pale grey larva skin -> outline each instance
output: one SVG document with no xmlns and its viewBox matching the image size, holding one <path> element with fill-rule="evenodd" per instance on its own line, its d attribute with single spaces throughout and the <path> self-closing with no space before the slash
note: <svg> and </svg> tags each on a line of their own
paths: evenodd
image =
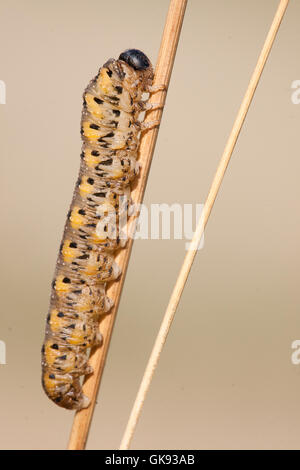
<svg viewBox="0 0 300 470">
<path fill-rule="evenodd" d="M 99 321 L 101 314 L 109 311 L 112 305 L 111 301 L 106 295 L 106 286 L 108 281 L 116 280 L 120 274 L 120 269 L 114 261 L 116 250 L 123 246 L 117 228 L 112 226 L 111 219 L 112 210 L 118 215 L 120 197 L 126 195 L 130 201 L 130 183 L 137 177 L 138 171 L 137 155 L 143 125 L 139 120 L 140 113 L 148 107 L 142 99 L 142 94 L 151 91 L 153 73 L 150 61 L 140 51 L 132 50 L 122 53 L 119 60 L 110 59 L 99 71 L 98 75 L 90 83 L 84 93 L 84 104 L 81 124 L 83 141 L 80 170 L 65 228 L 53 282 L 49 313 L 47 319 L 45 339 L 42 351 L 43 386 L 46 393 L 57 405 L 70 409 L 80 409 L 89 406 L 89 399 L 82 394 L 80 377 L 92 372 L 87 363 L 89 349 L 101 343 L 101 336 L 99 332 Z M 128 211 L 128 203 L 120 211 Z"/>
</svg>

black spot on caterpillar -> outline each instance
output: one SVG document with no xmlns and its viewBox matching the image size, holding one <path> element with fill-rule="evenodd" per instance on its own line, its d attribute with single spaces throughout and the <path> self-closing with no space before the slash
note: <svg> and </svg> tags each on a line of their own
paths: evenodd
<svg viewBox="0 0 300 470">
<path fill-rule="evenodd" d="M 110 220 L 105 220 L 101 229 L 97 228 L 99 222 L 99 206 L 104 212 L 109 204 L 115 208 L 119 207 L 118 199 L 122 196 L 130 194 L 130 183 L 138 174 L 137 153 L 140 139 L 141 123 L 139 119 L 140 112 L 144 105 L 141 94 L 150 92 L 153 78 L 153 70 L 149 59 L 140 51 L 133 49 L 122 53 L 118 60 L 111 59 L 103 65 L 94 79 L 90 82 L 83 95 L 84 102 L 81 122 L 82 148 L 80 169 L 65 227 L 52 286 L 50 305 L 46 327 L 45 339 L 42 350 L 42 383 L 47 396 L 60 406 L 69 409 L 80 409 L 89 406 L 89 399 L 83 395 L 81 387 L 81 377 L 92 372 L 88 364 L 88 349 L 102 342 L 99 327 L 100 316 L 111 308 L 112 302 L 106 295 L 106 282 L 119 278 L 120 270 L 114 259 L 114 253 L 120 246 L 119 232 L 115 237 L 109 238 L 110 229 Z M 128 203 L 123 210 L 128 210 Z"/>
</svg>

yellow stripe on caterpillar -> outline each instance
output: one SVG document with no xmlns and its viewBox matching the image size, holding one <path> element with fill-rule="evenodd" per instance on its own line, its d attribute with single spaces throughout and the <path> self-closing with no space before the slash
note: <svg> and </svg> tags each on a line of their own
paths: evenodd
<svg viewBox="0 0 300 470">
<path fill-rule="evenodd" d="M 71 213 L 70 217 L 71 227 L 75 229 L 77 229 L 82 226 L 85 222 L 85 217 L 81 214 L 78 212 L 82 209 L 79 208 L 81 207 L 75 206 Z"/>
<path fill-rule="evenodd" d="M 84 121 L 82 124 L 82 131 L 84 136 L 88 139 L 92 141 L 97 141 L 97 140 L 99 137 L 99 130 L 92 127 L 91 126 L 91 122 L 87 121 Z"/>
<path fill-rule="evenodd" d="M 66 346 L 62 346 L 53 340 L 48 340 L 45 345 L 45 359 L 49 365 L 56 369 L 61 370 L 65 373 L 72 371 L 75 367 L 76 361 L 76 356 L 75 352 L 67 350 Z"/>
<path fill-rule="evenodd" d="M 113 92 L 114 89 L 113 86 L 111 79 L 109 76 L 110 72 L 107 68 L 103 67 L 99 75 L 97 82 L 100 91 L 106 95 L 108 95 Z"/>
</svg>

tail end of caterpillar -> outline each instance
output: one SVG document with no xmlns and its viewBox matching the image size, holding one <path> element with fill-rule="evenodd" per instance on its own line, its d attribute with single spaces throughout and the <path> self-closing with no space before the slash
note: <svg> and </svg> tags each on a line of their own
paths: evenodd
<svg viewBox="0 0 300 470">
<path fill-rule="evenodd" d="M 44 373 L 42 381 L 43 387 L 47 395 L 54 403 L 63 408 L 77 411 L 86 408 L 90 405 L 90 400 L 87 396 L 83 394 L 80 383 L 79 378 L 75 378 L 67 374 L 60 376 L 56 374 L 50 374 L 47 372 Z"/>
</svg>

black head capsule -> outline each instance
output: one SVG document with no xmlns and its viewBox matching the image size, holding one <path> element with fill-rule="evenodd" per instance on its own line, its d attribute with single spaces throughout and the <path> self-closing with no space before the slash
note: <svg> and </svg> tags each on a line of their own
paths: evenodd
<svg viewBox="0 0 300 470">
<path fill-rule="evenodd" d="M 151 65 L 150 61 L 146 55 L 141 51 L 136 49 L 127 49 L 122 53 L 120 54 L 119 59 L 125 62 L 130 66 L 136 70 L 142 71 L 148 69 Z"/>
</svg>

